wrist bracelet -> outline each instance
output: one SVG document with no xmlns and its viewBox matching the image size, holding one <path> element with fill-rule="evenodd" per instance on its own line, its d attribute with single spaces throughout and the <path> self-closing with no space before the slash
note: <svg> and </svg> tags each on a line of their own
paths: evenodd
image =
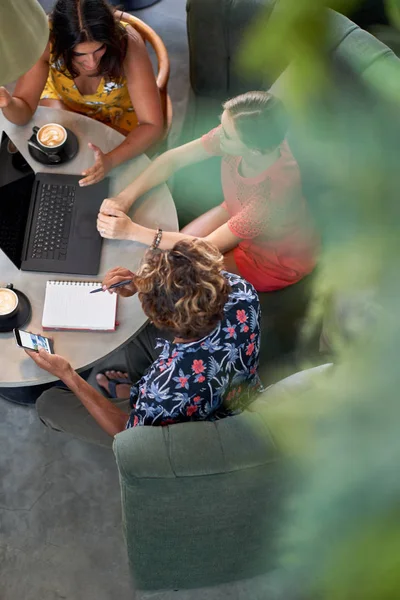
<svg viewBox="0 0 400 600">
<path fill-rule="evenodd" d="M 156 249 L 158 248 L 161 241 L 162 235 L 163 232 L 161 228 L 158 228 L 154 238 L 153 242 L 151 246 L 152 249 Z"/>
</svg>

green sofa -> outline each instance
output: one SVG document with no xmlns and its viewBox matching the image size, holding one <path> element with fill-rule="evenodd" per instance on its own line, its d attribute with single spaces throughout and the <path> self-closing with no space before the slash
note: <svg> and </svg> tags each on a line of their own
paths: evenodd
<svg viewBox="0 0 400 600">
<path fill-rule="evenodd" d="M 277 543 L 286 484 L 277 445 L 268 423 L 268 407 L 281 399 L 304 393 L 330 368 L 328 364 L 295 374 L 267 389 L 259 399 L 240 415 L 215 422 L 186 423 L 167 427 L 136 427 L 116 435 L 113 447 L 119 471 L 122 499 L 123 525 L 133 581 L 137 590 L 185 589 L 215 586 L 222 583 L 248 579 L 273 571 L 278 567 Z"/>
<path fill-rule="evenodd" d="M 272 85 L 272 91 L 278 95 L 284 95 L 285 71 L 276 84 L 264 77 L 249 78 L 237 69 L 236 58 L 243 33 L 261 10 L 273 10 L 274 0 L 187 0 L 187 28 L 188 32 L 191 88 L 189 101 L 180 139 L 177 145 L 199 137 L 218 124 L 221 111 L 221 103 L 232 96 L 254 89 L 269 89 Z M 388 47 L 344 16 L 329 10 L 331 25 L 330 36 L 326 45 L 336 58 L 343 58 L 367 81 L 373 78 L 386 77 L 381 67 L 400 71 L 400 61 Z M 220 181 L 220 159 L 212 158 L 202 164 L 189 167 L 176 174 L 172 182 L 172 189 L 181 226 L 222 201 L 222 193 Z M 291 140 L 295 155 L 297 150 L 295 141 Z"/>
</svg>

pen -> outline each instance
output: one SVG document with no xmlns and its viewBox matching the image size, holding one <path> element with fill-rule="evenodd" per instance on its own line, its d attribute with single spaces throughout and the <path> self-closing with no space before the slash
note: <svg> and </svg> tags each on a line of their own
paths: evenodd
<svg viewBox="0 0 400 600">
<path fill-rule="evenodd" d="M 132 283 L 132 279 L 128 280 L 125 280 L 118 283 L 113 284 L 108 288 L 106 289 L 114 289 Z M 102 291 L 106 291 L 102 289 L 104 288 L 102 287 L 90 291 L 90 294 L 95 293 Z"/>
</svg>

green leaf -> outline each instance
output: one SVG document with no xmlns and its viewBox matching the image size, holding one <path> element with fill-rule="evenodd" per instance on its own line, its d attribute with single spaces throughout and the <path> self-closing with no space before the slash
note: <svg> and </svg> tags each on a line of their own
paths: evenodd
<svg viewBox="0 0 400 600">
<path fill-rule="evenodd" d="M 386 9 L 389 17 L 390 22 L 398 29 L 400 29 L 400 0 L 385 0 Z"/>
</svg>

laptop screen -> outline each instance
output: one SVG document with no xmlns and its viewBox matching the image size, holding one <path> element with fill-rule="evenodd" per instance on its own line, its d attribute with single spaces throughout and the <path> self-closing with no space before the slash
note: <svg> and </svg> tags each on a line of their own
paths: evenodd
<svg viewBox="0 0 400 600">
<path fill-rule="evenodd" d="M 0 248 L 17 267 L 21 267 L 22 252 L 32 190 L 35 174 L 24 158 L 4 132 L 0 144 Z"/>
</svg>

